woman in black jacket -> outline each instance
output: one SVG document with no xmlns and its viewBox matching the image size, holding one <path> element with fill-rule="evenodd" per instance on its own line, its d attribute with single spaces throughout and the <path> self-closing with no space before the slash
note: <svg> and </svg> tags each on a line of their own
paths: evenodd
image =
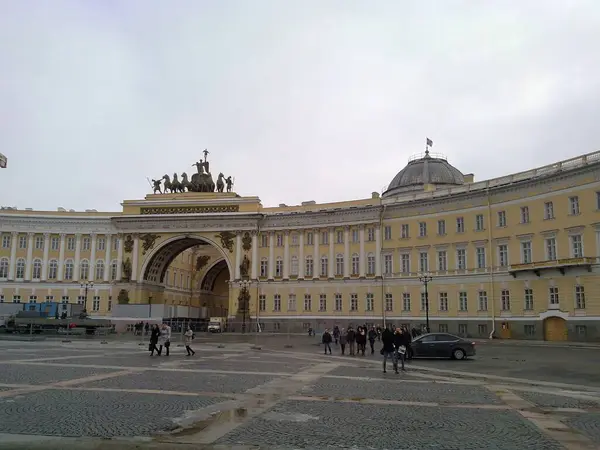
<svg viewBox="0 0 600 450">
<path fill-rule="evenodd" d="M 160 330 L 157 324 L 154 324 L 152 327 L 149 346 L 150 354 L 152 357 L 154 354 L 155 349 L 158 355 L 159 351 L 157 347 L 158 340 L 160 335 Z"/>
</svg>

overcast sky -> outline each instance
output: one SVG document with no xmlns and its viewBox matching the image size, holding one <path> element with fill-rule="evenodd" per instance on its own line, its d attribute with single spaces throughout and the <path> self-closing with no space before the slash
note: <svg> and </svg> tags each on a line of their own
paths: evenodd
<svg viewBox="0 0 600 450">
<path fill-rule="evenodd" d="M 476 181 L 508 174 L 600 149 L 600 1 L 502 0 L 491 1 L 263 0 L 80 0 L 0 0 L 0 152 L 8 156 L 8 168 L 0 171 L 0 205 L 52 210 L 57 207 L 119 211 L 121 200 L 141 198 L 151 191 L 146 178 L 195 171 L 191 166 L 208 147 L 212 173 L 235 176 L 236 193 L 259 196 L 265 206 L 313 200 L 321 202 L 364 198 L 386 186 L 412 155 L 423 151 L 426 136 L 434 141 L 433 151 L 444 153 L 463 173 L 475 173 Z"/>
</svg>

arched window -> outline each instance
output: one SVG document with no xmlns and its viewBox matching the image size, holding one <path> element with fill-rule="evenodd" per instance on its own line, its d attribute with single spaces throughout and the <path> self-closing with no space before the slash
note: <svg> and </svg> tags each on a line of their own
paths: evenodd
<svg viewBox="0 0 600 450">
<path fill-rule="evenodd" d="M 268 259 L 264 257 L 263 257 L 260 262 L 260 277 L 267 277 L 268 275 Z"/>
<path fill-rule="evenodd" d="M 298 257 L 294 255 L 294 256 L 291 257 L 291 275 L 297 276 L 299 271 Z"/>
<path fill-rule="evenodd" d="M 3 258 L 1 259 L 0 260 L 0 278 L 4 278 L 2 279 L 8 278 L 9 266 L 9 259 L 7 258 Z"/>
<path fill-rule="evenodd" d="M 73 279 L 74 271 L 74 267 L 73 260 L 69 259 L 65 261 L 64 266 L 64 280 L 71 280 Z"/>
<path fill-rule="evenodd" d="M 275 272 L 275 276 L 277 277 L 281 277 L 283 273 L 283 259 L 280 257 L 278 257 L 276 261 Z"/>
<path fill-rule="evenodd" d="M 311 255 L 308 255 L 305 259 L 305 276 L 308 277 L 313 277 L 313 273 L 314 269 L 313 259 Z"/>
<path fill-rule="evenodd" d="M 95 274 L 95 279 L 98 280 L 102 280 L 104 277 L 105 266 L 103 260 L 100 259 L 96 261 Z"/>
<path fill-rule="evenodd" d="M 18 258 L 16 262 L 16 274 L 15 278 L 20 280 L 24 279 L 25 274 L 26 260 L 22 258 Z"/>
<path fill-rule="evenodd" d="M 88 280 L 89 276 L 89 269 L 90 269 L 88 260 L 85 259 L 81 261 L 80 266 L 80 281 L 84 281 Z"/>
<path fill-rule="evenodd" d="M 110 274 L 110 278 L 112 281 L 116 280 L 117 276 L 118 268 L 118 264 L 117 260 L 113 260 L 111 263 L 111 269 L 110 267 L 111 272 Z"/>
<path fill-rule="evenodd" d="M 337 254 L 336 257 L 336 275 L 341 276 L 344 274 L 344 255 L 342 254 Z"/>
<path fill-rule="evenodd" d="M 58 265 L 58 261 L 56 260 L 51 260 L 49 261 L 48 272 L 48 279 L 53 280 L 57 279 Z"/>
<path fill-rule="evenodd" d="M 327 277 L 328 275 L 328 257 L 324 255 L 325 256 L 322 256 L 320 261 L 321 265 L 320 270 L 320 276 L 323 277 Z"/>
<path fill-rule="evenodd" d="M 375 275 L 375 256 L 372 252 L 367 255 L 367 274 L 370 275 Z"/>
<path fill-rule="evenodd" d="M 360 258 L 358 254 L 354 253 L 352 256 L 352 275 L 359 275 L 360 269 Z"/>
<path fill-rule="evenodd" d="M 33 264 L 32 279 L 37 280 L 41 279 L 42 265 L 42 261 L 39 259 L 34 259 Z"/>
</svg>

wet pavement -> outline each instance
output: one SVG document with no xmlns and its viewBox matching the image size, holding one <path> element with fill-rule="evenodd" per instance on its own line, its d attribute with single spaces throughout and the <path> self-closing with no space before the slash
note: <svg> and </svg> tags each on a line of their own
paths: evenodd
<svg viewBox="0 0 600 450">
<path fill-rule="evenodd" d="M 565 449 L 600 448 L 600 385 L 595 378 L 600 364 L 587 350 L 559 349 L 563 371 L 556 369 L 557 349 L 533 349 L 520 346 L 478 345 L 478 357 L 472 361 L 415 361 L 408 364 L 406 373 L 382 372 L 379 354 L 356 357 L 322 355 L 315 343 L 298 338 L 262 343 L 259 351 L 252 339 L 201 337 L 195 342 L 196 356 L 187 357 L 182 347 L 173 344 L 171 356 L 151 357 L 137 341 L 99 342 L 0 342 L 0 449 L 87 449 L 248 448 L 461 449 Z"/>
</svg>

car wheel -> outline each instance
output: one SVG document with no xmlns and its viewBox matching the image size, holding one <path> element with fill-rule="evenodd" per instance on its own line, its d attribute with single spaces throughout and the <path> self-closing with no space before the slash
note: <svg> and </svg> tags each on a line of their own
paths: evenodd
<svg viewBox="0 0 600 450">
<path fill-rule="evenodd" d="M 464 351 L 461 349 L 455 349 L 452 354 L 452 358 L 457 360 L 461 360 L 465 359 L 466 355 Z"/>
</svg>

